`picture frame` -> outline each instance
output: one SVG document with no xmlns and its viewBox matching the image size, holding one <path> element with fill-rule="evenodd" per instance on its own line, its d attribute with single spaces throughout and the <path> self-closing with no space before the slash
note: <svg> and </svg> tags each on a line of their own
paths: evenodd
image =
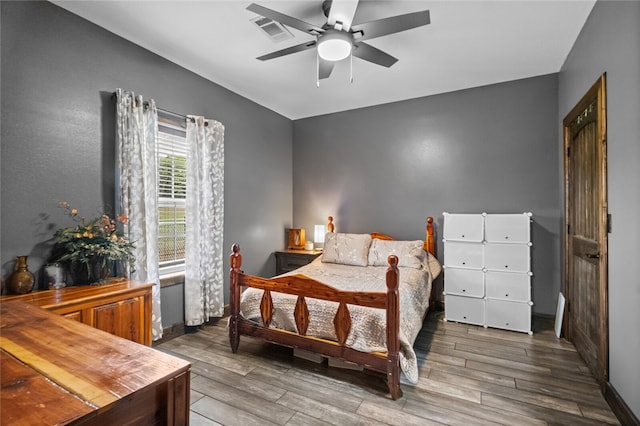
<svg viewBox="0 0 640 426">
<path fill-rule="evenodd" d="M 288 229 L 288 238 L 287 249 L 304 250 L 305 246 L 305 229 L 293 228 Z"/>
</svg>

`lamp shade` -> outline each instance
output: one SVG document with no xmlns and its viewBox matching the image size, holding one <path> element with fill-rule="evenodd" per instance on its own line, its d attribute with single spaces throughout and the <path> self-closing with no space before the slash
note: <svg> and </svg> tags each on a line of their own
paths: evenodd
<svg viewBox="0 0 640 426">
<path fill-rule="evenodd" d="M 325 232 L 325 225 L 315 225 L 314 228 L 314 242 L 318 245 L 322 246 L 324 243 L 326 230 Z"/>
<path fill-rule="evenodd" d="M 348 32 L 329 29 L 322 34 L 319 38 L 318 45 L 318 54 L 322 59 L 330 61 L 339 61 L 348 57 L 352 49 L 352 36 Z"/>
</svg>

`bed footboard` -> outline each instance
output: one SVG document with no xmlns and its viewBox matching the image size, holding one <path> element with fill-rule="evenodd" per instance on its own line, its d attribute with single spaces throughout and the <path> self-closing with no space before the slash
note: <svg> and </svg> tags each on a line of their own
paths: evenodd
<svg viewBox="0 0 640 426">
<path fill-rule="evenodd" d="M 392 255 L 388 257 L 389 266 L 386 273 L 387 292 L 366 292 L 342 291 L 302 275 L 291 275 L 269 279 L 244 274 L 242 270 L 242 258 L 239 245 L 234 243 L 230 260 L 230 307 L 229 336 L 232 353 L 238 352 L 240 335 L 247 335 L 261 338 L 274 343 L 310 351 L 326 356 L 338 358 L 353 362 L 386 375 L 391 398 L 395 400 L 401 396 L 400 381 L 399 344 L 399 295 L 398 258 Z M 345 345 L 352 323 L 348 305 L 356 305 L 382 309 L 386 310 L 387 353 L 378 352 L 368 353 L 355 350 Z M 307 308 L 307 299 L 317 299 L 335 302 L 339 304 L 333 323 L 337 341 L 323 339 L 305 335 L 309 324 L 309 312 Z M 272 292 L 289 294 L 297 297 L 294 314 L 297 332 L 288 331 L 269 327 L 273 313 Z M 242 287 L 251 287 L 263 290 L 263 296 L 260 305 L 262 324 L 244 319 L 240 314 L 240 299 Z"/>
</svg>

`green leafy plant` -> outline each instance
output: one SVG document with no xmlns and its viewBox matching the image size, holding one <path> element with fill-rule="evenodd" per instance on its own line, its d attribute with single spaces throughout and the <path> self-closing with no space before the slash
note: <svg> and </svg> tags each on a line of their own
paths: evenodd
<svg viewBox="0 0 640 426">
<path fill-rule="evenodd" d="M 133 270 L 135 258 L 133 251 L 136 246 L 118 231 L 118 223 L 125 224 L 128 220 L 126 216 L 119 216 L 114 219 L 105 213 L 93 219 L 87 219 L 78 215 L 78 210 L 71 207 L 67 201 L 60 201 L 57 206 L 64 209 L 66 214 L 70 216 L 76 224 L 72 226 L 58 229 L 54 235 L 55 243 L 50 261 L 64 264 L 71 270 L 85 270 L 89 278 L 91 274 L 91 268 L 95 266 L 97 261 L 102 269 L 109 268 L 114 261 L 128 262 Z"/>
</svg>

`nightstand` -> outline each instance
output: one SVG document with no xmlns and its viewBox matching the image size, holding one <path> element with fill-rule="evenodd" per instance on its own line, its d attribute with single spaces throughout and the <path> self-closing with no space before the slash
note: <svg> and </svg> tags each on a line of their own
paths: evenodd
<svg viewBox="0 0 640 426">
<path fill-rule="evenodd" d="M 305 250 L 298 250 L 288 249 L 290 250 L 275 251 L 276 263 L 276 276 L 294 270 L 311 262 L 323 253 L 321 250 L 313 250 L 309 251 Z"/>
</svg>

